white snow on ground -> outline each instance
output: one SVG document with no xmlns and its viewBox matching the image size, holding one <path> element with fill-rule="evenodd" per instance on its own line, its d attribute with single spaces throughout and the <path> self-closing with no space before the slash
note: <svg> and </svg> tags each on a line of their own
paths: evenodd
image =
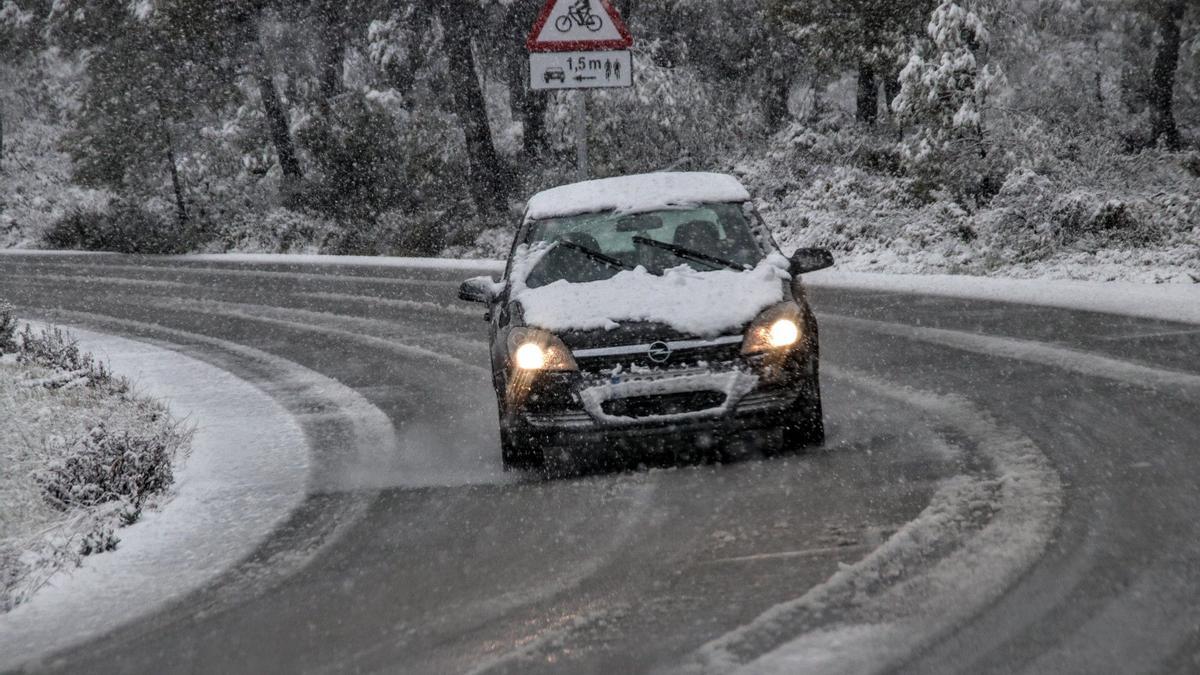
<svg viewBox="0 0 1200 675">
<path fill-rule="evenodd" d="M 696 172 L 662 172 L 592 180 L 556 187 L 534 195 L 528 202 L 526 218 L 536 220 L 605 211 L 620 213 L 642 213 L 652 211 L 695 207 L 703 203 L 740 203 L 750 200 L 749 192 L 736 178 L 723 174 Z"/>
<path fill-rule="evenodd" d="M 530 289 L 519 283 L 514 284 L 513 298 L 521 302 L 527 324 L 549 330 L 615 328 L 621 321 L 643 321 L 663 323 L 683 332 L 704 336 L 715 336 L 728 329 L 736 329 L 753 319 L 764 308 L 783 300 L 783 279 L 787 277 L 779 265 L 787 263 L 779 256 L 772 256 L 753 269 L 744 271 L 722 270 L 699 272 L 685 265 L 668 270 L 660 277 L 641 268 L 620 272 L 608 279 L 583 283 L 572 283 L 560 280 L 539 288 Z"/>
<path fill-rule="evenodd" d="M 805 282 L 813 286 L 913 293 L 1044 306 L 1109 313 L 1142 318 L 1200 324 L 1200 284 L 1142 284 L 1123 282 L 1093 282 L 1040 279 L 1015 279 L 951 275 L 919 275 L 849 272 L 827 270 L 804 275 Z"/>
<path fill-rule="evenodd" d="M 832 375 L 920 408 L 979 442 L 979 452 L 991 463 L 995 476 L 956 476 L 944 482 L 923 512 L 859 562 L 843 566 L 837 573 L 799 598 L 775 606 L 747 624 L 701 647 L 689 671 L 783 674 L 816 673 L 864 673 L 880 671 L 952 629 L 1002 593 L 1039 557 L 1051 539 L 1063 501 L 1060 479 L 1041 451 L 1024 434 L 1002 427 L 965 401 L 901 387 L 838 368 L 829 368 Z M 847 612 L 842 620 L 814 631 L 804 629 L 829 609 Z M 993 515 L 979 531 L 970 527 L 972 516 L 985 511 Z M 956 541 L 959 546 L 940 559 L 936 550 Z M 936 559 L 930 569 L 922 567 Z"/>
<path fill-rule="evenodd" d="M 73 328 L 82 347 L 104 360 L 146 394 L 165 401 L 175 416 L 197 424 L 191 456 L 177 472 L 174 498 L 158 511 L 147 511 L 139 522 L 119 531 L 120 543 L 115 551 L 85 558 L 82 567 L 58 575 L 30 601 L 0 617 L 0 671 L 100 634 L 161 606 L 208 581 L 245 556 L 304 499 L 308 482 L 309 446 L 300 428 L 280 405 L 253 386 L 227 372 L 182 355 L 147 344 Z"/>
</svg>

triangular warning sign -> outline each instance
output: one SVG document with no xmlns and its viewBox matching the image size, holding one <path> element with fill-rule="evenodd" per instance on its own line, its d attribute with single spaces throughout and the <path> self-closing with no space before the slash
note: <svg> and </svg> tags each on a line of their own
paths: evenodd
<svg viewBox="0 0 1200 675">
<path fill-rule="evenodd" d="M 527 49 L 532 52 L 619 50 L 628 49 L 634 42 L 619 14 L 608 0 L 548 0 L 526 42 Z"/>
</svg>

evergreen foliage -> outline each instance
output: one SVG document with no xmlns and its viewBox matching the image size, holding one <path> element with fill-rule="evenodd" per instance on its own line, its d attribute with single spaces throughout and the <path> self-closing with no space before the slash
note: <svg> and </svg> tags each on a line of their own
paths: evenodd
<svg viewBox="0 0 1200 675">
<path fill-rule="evenodd" d="M 515 219 L 522 195 L 574 177 L 574 95 L 529 92 L 523 41 L 541 5 L 536 0 L 0 0 L 0 116 L 5 136 L 0 156 L 0 242 L 158 252 L 248 246 L 262 249 L 413 253 L 464 240 Z M 1073 151 L 1134 154 L 1155 146 L 1183 154 L 1194 148 L 1200 126 L 1200 7 L 1186 0 L 703 0 L 660 2 L 616 1 L 635 35 L 636 88 L 591 93 L 589 134 L 595 175 L 674 168 L 727 170 L 767 155 L 792 138 L 823 147 L 850 141 L 841 163 L 903 180 L 919 202 L 949 195 L 968 211 L 986 207 L 1017 170 L 1070 162 Z"/>
</svg>

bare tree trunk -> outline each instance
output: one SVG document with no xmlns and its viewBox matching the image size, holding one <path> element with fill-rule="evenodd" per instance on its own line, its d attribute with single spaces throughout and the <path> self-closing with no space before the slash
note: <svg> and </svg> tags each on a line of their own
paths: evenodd
<svg viewBox="0 0 1200 675">
<path fill-rule="evenodd" d="M 287 116 L 282 106 L 273 79 L 261 69 L 256 74 L 257 82 L 270 129 L 271 136 L 280 164 L 286 184 L 298 182 L 303 177 L 291 137 Z M 265 62 L 261 66 L 265 69 Z"/>
<path fill-rule="evenodd" d="M 790 116 L 789 101 L 791 90 L 791 78 L 782 73 L 772 77 L 768 84 L 764 102 L 764 115 L 766 124 L 771 131 L 779 129 Z"/>
<path fill-rule="evenodd" d="M 615 0 L 613 3 L 618 12 L 621 16 L 624 22 L 628 23 L 636 7 L 636 0 Z"/>
<path fill-rule="evenodd" d="M 1153 66 L 1150 97 L 1151 109 L 1151 143 L 1156 144 L 1161 138 L 1169 150 L 1176 150 L 1180 149 L 1181 141 L 1173 112 L 1173 98 L 1176 74 L 1178 66 L 1181 38 L 1180 24 L 1184 13 L 1186 0 L 1171 0 L 1157 9 L 1160 42 Z"/>
<path fill-rule="evenodd" d="M 899 78 L 899 71 L 888 74 L 884 82 L 884 91 L 886 107 L 889 115 L 892 115 L 892 105 L 895 99 L 899 96 L 901 89 L 901 84 Z"/>
<path fill-rule="evenodd" d="M 511 169 L 505 165 L 495 148 L 487 116 L 485 101 L 472 47 L 467 16 L 474 9 L 468 1 L 438 3 L 437 10 L 444 29 L 452 97 L 460 124 L 465 134 L 468 154 L 469 176 L 475 201 L 481 211 L 494 215 L 504 214 L 513 186 Z"/>
<path fill-rule="evenodd" d="M 536 156 L 546 147 L 545 130 L 545 115 L 548 104 L 548 93 L 531 91 L 528 73 L 528 59 L 524 47 L 525 37 L 533 25 L 540 7 L 534 3 L 518 4 L 509 11 L 507 33 L 513 49 L 509 54 L 508 81 L 511 105 L 514 118 L 521 120 L 523 128 L 522 152 L 528 158 Z"/>
<path fill-rule="evenodd" d="M 876 123 L 878 115 L 878 89 L 874 67 L 866 63 L 859 63 L 858 70 L 857 105 L 856 117 L 859 122 L 872 126 Z"/>
<path fill-rule="evenodd" d="M 170 173 L 177 210 L 177 221 L 180 226 L 186 226 L 188 222 L 188 216 L 186 202 L 181 179 L 179 175 L 176 158 L 173 147 L 173 140 L 165 116 L 163 104 L 160 99 L 157 105 L 160 131 L 164 145 L 166 157 Z"/>
<path fill-rule="evenodd" d="M 339 0 L 318 0 L 318 11 L 320 15 L 322 51 L 319 57 L 320 75 L 319 79 L 321 98 L 325 105 L 340 92 L 342 85 L 342 73 L 346 44 L 345 18 Z"/>
</svg>

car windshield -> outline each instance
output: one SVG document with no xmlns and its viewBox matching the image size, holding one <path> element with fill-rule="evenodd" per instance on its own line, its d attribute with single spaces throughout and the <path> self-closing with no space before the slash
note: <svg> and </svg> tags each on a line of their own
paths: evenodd
<svg viewBox="0 0 1200 675">
<path fill-rule="evenodd" d="M 698 271 L 751 268 L 762 260 L 765 255 L 752 233 L 740 204 L 706 204 L 692 209 L 664 210 L 637 214 L 595 213 L 537 221 L 529 228 L 524 244 L 557 243 L 530 271 L 525 280 L 527 286 L 534 288 L 561 280 L 577 283 L 606 279 L 625 269 L 633 269 L 639 266 L 654 274 L 685 264 Z"/>
</svg>

